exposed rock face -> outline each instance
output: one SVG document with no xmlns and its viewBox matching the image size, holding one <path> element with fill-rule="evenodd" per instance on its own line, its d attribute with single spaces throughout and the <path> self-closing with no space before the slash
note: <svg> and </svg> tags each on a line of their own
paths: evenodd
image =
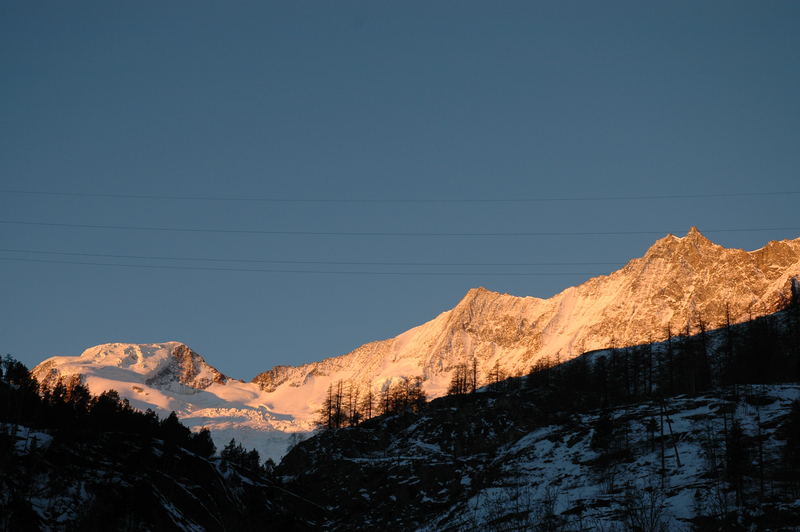
<svg viewBox="0 0 800 532">
<path fill-rule="evenodd" d="M 145 383 L 151 386 L 166 385 L 173 382 L 178 382 L 189 387 L 201 390 L 208 388 L 212 383 L 224 384 L 228 378 L 211 366 L 205 363 L 204 359 L 183 343 L 175 347 L 169 360 L 158 372 L 147 379 Z"/>
<path fill-rule="evenodd" d="M 775 242 L 753 252 L 725 248 L 709 241 L 694 227 L 683 237 L 667 236 L 655 242 L 643 257 L 632 260 L 621 269 L 609 275 L 593 278 L 581 285 L 569 288 L 551 298 L 517 297 L 480 288 L 470 290 L 456 306 L 433 319 L 394 338 L 363 345 L 349 354 L 298 367 L 280 366 L 259 375 L 254 379 L 265 391 L 291 394 L 290 386 L 299 394 L 321 389 L 320 381 L 351 380 L 363 386 L 379 387 L 397 376 L 422 376 L 430 396 L 443 395 L 453 367 L 476 358 L 484 375 L 497 361 L 509 373 L 526 372 L 537 359 L 549 356 L 566 360 L 586 351 L 616 346 L 625 346 L 665 339 L 670 330 L 673 334 L 697 329 L 701 322 L 709 329 L 721 325 L 729 318 L 734 323 L 775 311 L 791 296 L 792 278 L 800 276 L 800 239 Z"/>
<path fill-rule="evenodd" d="M 262 373 L 257 377 L 260 387 L 266 392 L 273 392 L 291 376 L 293 367 L 280 365 Z"/>
</svg>

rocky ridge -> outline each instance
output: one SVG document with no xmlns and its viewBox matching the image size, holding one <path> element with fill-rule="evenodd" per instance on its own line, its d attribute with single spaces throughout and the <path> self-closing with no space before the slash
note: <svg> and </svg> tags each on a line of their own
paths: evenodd
<svg viewBox="0 0 800 532">
<path fill-rule="evenodd" d="M 267 392 L 304 393 L 321 381 L 349 380 L 365 387 L 381 388 L 397 376 L 422 377 L 430 397 L 443 395 L 455 366 L 477 360 L 484 376 L 498 362 L 508 374 L 525 374 L 536 360 L 549 356 L 567 360 L 587 351 L 659 341 L 672 334 L 696 331 L 700 325 L 711 329 L 727 322 L 736 323 L 780 309 L 791 293 L 792 278 L 800 276 L 800 239 L 771 242 L 756 251 L 725 248 L 712 242 L 694 227 L 683 237 L 669 235 L 655 242 L 642 258 L 633 259 L 618 271 L 591 279 L 547 299 L 511 296 L 480 288 L 471 289 L 454 308 L 394 338 L 366 344 L 347 354 L 296 367 L 278 366 L 252 379 Z"/>
</svg>

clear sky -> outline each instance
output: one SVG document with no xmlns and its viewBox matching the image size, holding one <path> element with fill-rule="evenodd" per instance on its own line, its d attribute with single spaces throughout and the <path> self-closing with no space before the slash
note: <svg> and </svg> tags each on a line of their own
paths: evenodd
<svg viewBox="0 0 800 532">
<path fill-rule="evenodd" d="M 0 3 L 0 287 L 0 348 L 32 366 L 51 354 L 71 355 L 102 342 L 184 341 L 228 375 L 246 379 L 277 364 L 298 364 L 344 353 L 363 343 L 393 336 L 453 306 L 471 286 L 545 298 L 641 254 L 661 233 L 739 229 L 705 234 L 723 245 L 754 249 L 771 239 L 800 237 L 800 178 L 800 2 L 642 2 L 22 2 Z M 281 234 L 76 227 L 63 224 L 289 232 Z M 704 197 L 713 193 L 781 192 L 776 195 Z M 163 266 L 159 268 L 103 266 L 92 263 Z M 552 201 L 454 201 L 546 198 Z M 299 270 L 396 273 L 304 273 Z M 208 261 L 198 259 L 234 259 L 283 262 Z M 281 199 L 290 201 L 245 201 L 241 198 Z M 25 194 L 21 191 L 79 195 Z"/>
</svg>

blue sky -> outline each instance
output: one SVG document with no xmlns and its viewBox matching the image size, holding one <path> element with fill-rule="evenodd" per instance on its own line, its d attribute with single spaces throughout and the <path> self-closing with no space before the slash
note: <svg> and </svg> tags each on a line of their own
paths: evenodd
<svg viewBox="0 0 800 532">
<path fill-rule="evenodd" d="M 0 7 L 0 249 L 1 298 L 0 349 L 32 365 L 51 354 L 74 354 L 103 341 L 184 341 L 229 375 L 247 379 L 276 364 L 298 364 L 344 353 L 366 342 L 395 335 L 453 306 L 471 286 L 544 298 L 643 253 L 659 232 L 746 228 L 706 235 L 723 245 L 754 249 L 771 239 L 800 237 L 800 229 L 751 231 L 764 228 L 797 228 L 800 154 L 800 3 L 726 2 L 628 2 L 268 2 L 212 3 L 4 2 Z M 16 222 L 272 231 L 426 233 L 408 236 L 261 234 L 155 231 L 6 223 Z M 438 275 L 329 274 L 192 270 L 198 268 L 419 272 Z M 619 232 L 654 231 L 650 234 L 530 236 L 433 236 L 428 233 Z M 307 264 L 111 258 L 94 255 L 299 261 Z M 581 197 L 578 201 L 465 202 L 437 200 Z M 157 270 L 35 260 L 172 266 Z M 784 192 L 780 195 L 701 197 L 727 192 Z M 114 197 L 25 194 L 14 191 L 123 195 Z M 332 262 L 448 263 L 444 265 L 336 264 Z M 229 197 L 324 201 L 222 201 Z M 698 196 L 623 200 L 610 196 Z"/>
</svg>

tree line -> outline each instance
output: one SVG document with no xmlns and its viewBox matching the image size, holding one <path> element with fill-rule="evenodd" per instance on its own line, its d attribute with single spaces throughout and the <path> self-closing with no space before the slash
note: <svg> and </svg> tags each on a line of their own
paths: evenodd
<svg viewBox="0 0 800 532">
<path fill-rule="evenodd" d="M 722 323 L 713 330 L 701 315 L 679 328 L 669 325 L 662 332 L 665 340 L 628 347 L 615 347 L 585 354 L 562 363 L 559 354 L 537 360 L 523 379 L 509 379 L 509 374 L 497 361 L 482 380 L 479 376 L 478 363 L 460 364 L 454 368 L 448 394 L 472 393 L 479 386 L 488 385 L 489 390 L 501 391 L 520 386 L 537 392 L 541 398 L 562 406 L 572 405 L 576 408 L 594 408 L 613 405 L 640 399 L 699 393 L 718 386 L 735 388 L 742 384 L 764 384 L 800 381 L 800 295 L 795 287 L 792 297 L 781 311 L 734 324 L 727 305 Z"/>
<path fill-rule="evenodd" d="M 426 403 L 427 397 L 422 387 L 422 379 L 418 377 L 404 377 L 389 382 L 380 390 L 376 393 L 371 386 L 367 385 L 365 390 L 353 382 L 335 381 L 329 385 L 321 408 L 318 413 L 316 425 L 323 429 L 335 429 L 359 425 L 362 422 L 379 415 L 420 411 Z"/>
</svg>

